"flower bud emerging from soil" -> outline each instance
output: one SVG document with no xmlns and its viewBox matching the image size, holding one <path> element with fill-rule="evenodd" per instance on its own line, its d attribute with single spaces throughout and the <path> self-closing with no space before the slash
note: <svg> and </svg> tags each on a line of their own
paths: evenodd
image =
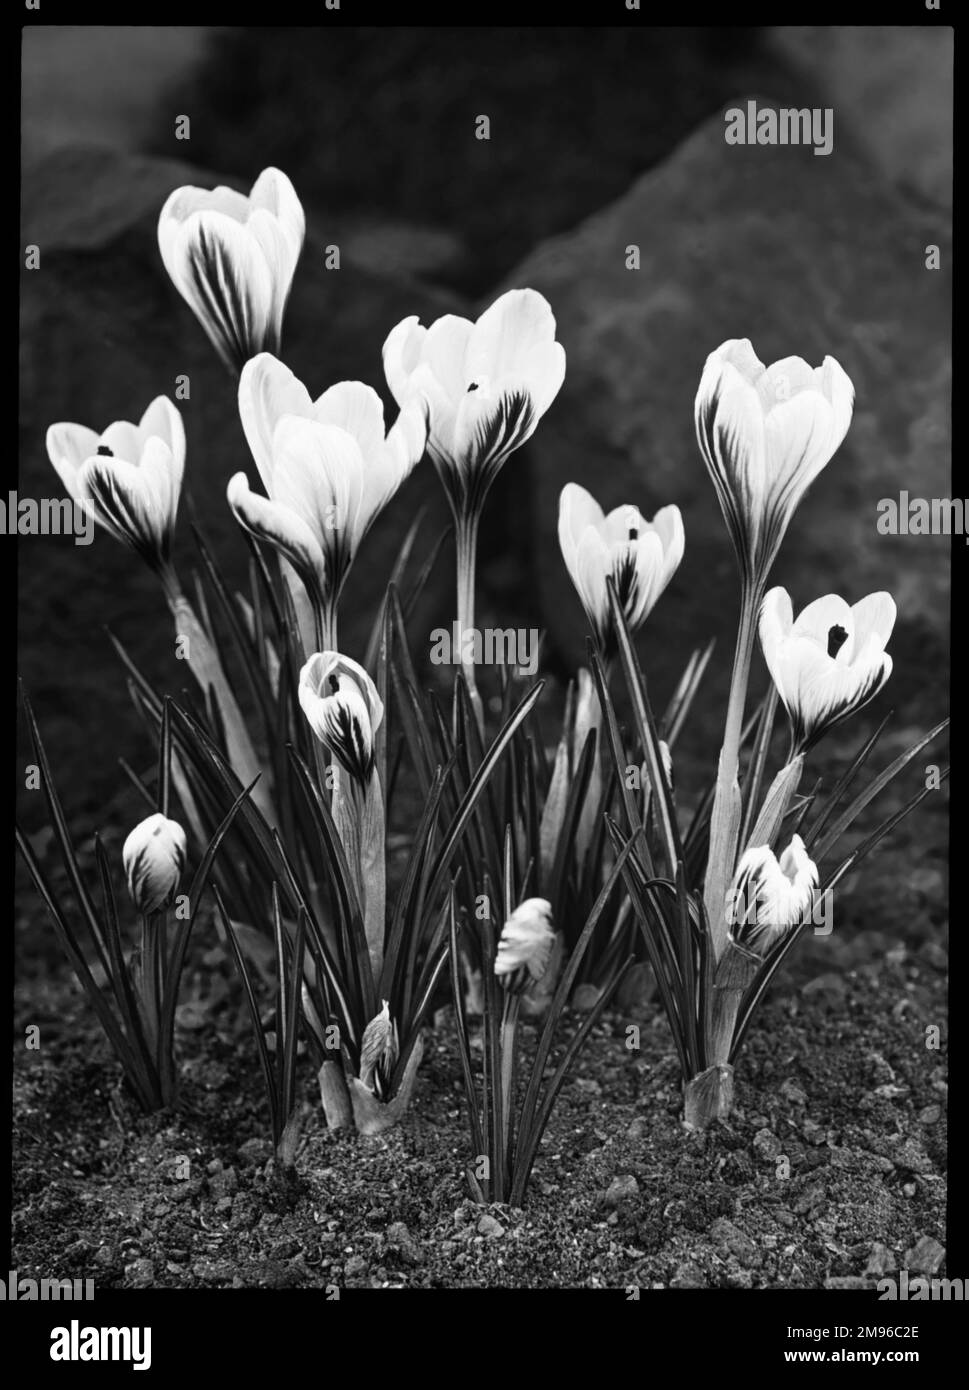
<svg viewBox="0 0 969 1390">
<path fill-rule="evenodd" d="M 398 1054 L 398 1044 L 397 1029 L 391 1018 L 388 1001 L 383 1001 L 381 1012 L 367 1024 L 362 1038 L 360 1057 L 360 1081 L 371 1090 L 375 1090 L 376 1074 L 378 1067 L 388 1079 Z"/>
</svg>

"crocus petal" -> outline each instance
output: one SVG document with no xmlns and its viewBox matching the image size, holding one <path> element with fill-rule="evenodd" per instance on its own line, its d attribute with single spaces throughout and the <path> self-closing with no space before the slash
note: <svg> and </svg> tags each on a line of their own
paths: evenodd
<svg viewBox="0 0 969 1390">
<path fill-rule="evenodd" d="M 293 564 L 304 583 L 319 601 L 327 591 L 327 566 L 323 552 L 314 533 L 299 514 L 287 505 L 251 491 L 245 474 L 239 472 L 230 479 L 227 489 L 227 500 L 237 521 L 258 539 L 269 542 Z"/>
<path fill-rule="evenodd" d="M 59 422 L 49 427 L 46 436 L 46 446 L 50 461 L 70 496 L 76 500 L 81 500 L 82 496 L 78 489 L 77 475 L 84 460 L 97 452 L 99 437 L 96 431 L 83 426 L 66 422 Z"/>
<path fill-rule="evenodd" d="M 286 174 L 273 166 L 263 170 L 253 185 L 249 197 L 249 202 L 256 211 L 264 210 L 278 226 L 288 247 L 290 262 L 287 268 L 291 277 L 301 250 L 305 235 L 305 213 L 292 183 Z"/>
<path fill-rule="evenodd" d="M 883 651 L 893 631 L 897 612 L 895 601 L 888 592 L 880 591 L 864 597 L 852 607 L 855 647 L 858 652 L 871 651 Z"/>
<path fill-rule="evenodd" d="M 164 396 L 158 396 L 147 407 L 141 418 L 138 428 L 143 442 L 154 435 L 169 446 L 180 481 L 182 476 L 186 452 L 186 445 L 184 424 L 180 413 L 171 400 Z"/>
<path fill-rule="evenodd" d="M 466 393 L 460 402 L 454 424 L 451 462 L 463 496 L 475 508 L 480 507 L 487 491 L 505 460 L 532 435 L 537 421 L 533 403 L 528 392 L 515 387 L 504 391 L 485 389 Z"/>
<path fill-rule="evenodd" d="M 267 494 L 272 495 L 272 442 L 275 428 L 284 415 L 312 417 L 313 403 L 308 391 L 291 370 L 270 353 L 260 353 L 245 363 L 240 374 L 238 396 L 239 413 L 248 444 Z"/>
<path fill-rule="evenodd" d="M 544 296 L 529 288 L 504 293 L 479 317 L 471 332 L 464 361 L 464 370 L 470 382 L 479 376 L 491 379 L 508 376 L 520 379 L 543 411 L 558 392 L 564 373 L 564 350 L 555 341 L 556 323 L 550 306 Z"/>
<path fill-rule="evenodd" d="M 763 514 L 766 485 L 766 465 L 763 409 L 757 390 L 746 381 L 729 361 L 723 362 L 713 353 L 704 370 L 695 404 L 697 438 L 742 567 L 749 564 L 756 555 Z"/>
<path fill-rule="evenodd" d="M 427 331 L 420 323 L 417 316 L 409 316 L 396 325 L 385 340 L 382 352 L 385 375 L 389 387 L 399 406 L 404 404 L 409 394 L 411 377 L 418 365 Z"/>
<path fill-rule="evenodd" d="M 365 465 L 359 446 L 353 436 L 336 426 L 285 416 L 276 428 L 273 445 L 274 468 L 273 479 L 274 495 L 304 518 L 328 558 L 331 589 L 335 592 L 344 578 L 363 533 L 366 519 L 361 516 Z"/>
<path fill-rule="evenodd" d="M 421 347 L 421 360 L 430 370 L 446 395 L 455 407 L 475 379 L 465 370 L 465 358 L 474 326 L 470 321 L 460 316 L 447 314 L 439 318 L 428 328 Z"/>
<path fill-rule="evenodd" d="M 118 421 L 110 424 L 99 437 L 99 447 L 111 450 L 109 455 L 136 465 L 139 460 L 143 444 L 143 437 L 139 426 L 127 421 Z M 94 448 L 92 455 L 98 453 L 98 448 Z"/>
<path fill-rule="evenodd" d="M 314 406 L 314 417 L 319 423 L 337 426 L 355 439 L 363 456 L 367 458 L 383 447 L 385 440 L 384 411 L 380 397 L 372 388 L 358 381 L 342 381 L 332 386 L 319 397 Z"/>
</svg>

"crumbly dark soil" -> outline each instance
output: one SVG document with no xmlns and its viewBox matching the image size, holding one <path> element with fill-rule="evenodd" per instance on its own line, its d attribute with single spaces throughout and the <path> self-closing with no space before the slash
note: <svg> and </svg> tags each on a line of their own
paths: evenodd
<svg viewBox="0 0 969 1390">
<path fill-rule="evenodd" d="M 946 1117 L 945 957 L 936 928 L 924 921 L 908 942 L 871 930 L 807 941 L 757 1020 L 739 1064 L 737 1108 L 728 1124 L 694 1136 L 681 1127 L 678 1069 L 656 1004 L 641 999 L 604 1017 L 564 1088 L 538 1157 L 524 1211 L 473 1206 L 462 1173 L 470 1155 L 454 1040 L 446 1017 L 431 1031 L 415 1100 L 401 1127 L 371 1141 L 326 1131 L 306 1059 L 303 1130 L 295 1180 L 283 1184 L 273 1169 L 264 1095 L 236 983 L 218 948 L 201 940 L 185 981 L 177 1035 L 184 1082 L 178 1112 L 144 1118 L 119 1087 L 119 1071 L 77 987 L 42 962 L 21 981 L 15 1042 L 14 1216 L 11 1266 L 25 1276 L 93 1277 L 98 1287 L 452 1287 L 456 1286 L 863 1287 L 896 1267 L 939 1272 L 944 1256 Z M 27 1024 L 40 1025 L 40 1050 L 23 1047 Z M 640 1027 L 640 1048 L 627 1048 L 629 1024 Z"/>
</svg>

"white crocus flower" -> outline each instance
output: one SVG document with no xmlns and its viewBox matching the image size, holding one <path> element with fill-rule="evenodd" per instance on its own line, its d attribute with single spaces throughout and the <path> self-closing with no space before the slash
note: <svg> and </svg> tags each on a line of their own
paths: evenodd
<svg viewBox="0 0 969 1390">
<path fill-rule="evenodd" d="M 826 595 L 812 602 L 794 619 L 791 598 L 782 587 L 771 588 L 761 606 L 759 633 L 766 662 L 791 722 L 795 752 L 804 752 L 820 739 L 825 731 L 869 702 L 882 688 L 891 674 L 893 662 L 884 649 L 893 629 L 897 609 L 890 593 L 877 591 L 851 606 L 838 595 Z"/>
<path fill-rule="evenodd" d="M 478 513 L 488 489 L 508 456 L 528 439 L 560 390 L 565 374 L 565 351 L 555 340 L 555 319 L 546 299 L 534 290 L 510 290 L 494 302 L 474 323 L 456 315 L 445 315 L 425 329 L 416 316 L 405 319 L 392 330 L 383 347 L 384 368 L 390 389 L 401 406 L 416 397 L 426 402 L 429 420 L 428 450 L 457 513 Z"/>
<path fill-rule="evenodd" d="M 695 422 L 699 445 L 713 482 L 745 577 L 754 586 L 767 576 L 792 516 L 810 484 L 827 464 L 845 437 L 852 416 L 854 385 L 834 358 L 826 356 L 821 367 L 812 369 L 802 358 L 788 357 L 766 367 L 756 356 L 749 339 L 727 341 L 707 358 L 695 402 Z"/>
<path fill-rule="evenodd" d="M 564 487 L 560 496 L 558 529 L 559 541 L 565 564 L 599 643 L 607 651 L 614 643 L 607 593 L 607 579 L 613 577 L 629 628 L 636 630 L 647 617 L 677 569 L 684 553 L 684 530 L 679 508 L 673 505 L 662 508 L 649 523 L 635 506 L 623 505 L 606 514 L 587 490 L 572 482 Z"/>
<path fill-rule="evenodd" d="M 182 418 L 172 402 L 162 395 L 151 402 L 137 425 L 124 420 L 112 423 L 101 434 L 85 426 L 64 422 L 50 425 L 45 439 L 49 458 L 72 499 L 87 507 L 97 522 L 116 538 L 135 549 L 156 572 L 167 570 L 185 462 L 185 436 Z"/>
<path fill-rule="evenodd" d="M 521 903 L 504 924 L 497 948 L 494 971 L 503 987 L 518 994 L 530 984 L 541 979 L 547 969 L 555 937 L 552 921 L 552 909 L 549 901 L 541 898 L 532 898 Z"/>
<path fill-rule="evenodd" d="M 374 738 L 383 716 L 383 704 L 371 677 L 359 664 L 335 652 L 327 651 L 312 655 L 300 672 L 298 690 L 300 705 L 316 737 L 328 747 L 357 784 L 367 787 L 374 769 Z"/>
<path fill-rule="evenodd" d="M 304 210 L 288 177 L 276 168 L 268 168 L 261 173 L 247 196 L 221 185 L 212 191 L 190 186 L 178 188 L 168 198 L 159 217 L 158 240 L 163 261 L 176 288 L 193 310 L 229 370 L 238 371 L 247 359 L 264 349 L 279 350 L 284 309 L 305 235 Z"/>
<path fill-rule="evenodd" d="M 183 828 L 176 822 L 156 812 L 138 824 L 126 838 L 122 852 L 129 893 L 137 909 L 144 914 L 152 913 L 169 904 L 179 883 L 186 861 L 186 837 Z"/>
<path fill-rule="evenodd" d="M 761 955 L 791 927 L 799 923 L 812 904 L 814 891 L 818 883 L 818 869 L 808 855 L 801 837 L 795 833 L 779 860 L 768 846 L 750 847 L 740 859 L 729 897 L 727 915 L 735 942 Z"/>
<path fill-rule="evenodd" d="M 427 433 L 423 408 L 417 400 L 403 410 L 389 431 L 385 431 L 382 401 L 373 389 L 359 382 L 339 382 L 313 400 L 299 379 L 272 355 L 264 352 L 245 365 L 239 380 L 239 408 L 243 427 L 268 498 L 253 492 L 244 473 L 235 474 L 228 485 L 228 500 L 238 520 L 258 538 L 268 540 L 293 564 L 331 628 L 339 594 L 359 545 L 373 522 L 422 457 Z"/>
</svg>

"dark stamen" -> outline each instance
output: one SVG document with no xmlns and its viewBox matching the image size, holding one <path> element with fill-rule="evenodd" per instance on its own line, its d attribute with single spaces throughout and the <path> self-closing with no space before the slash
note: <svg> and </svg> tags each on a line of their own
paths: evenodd
<svg viewBox="0 0 969 1390">
<path fill-rule="evenodd" d="M 337 675 L 331 674 L 328 679 L 330 688 L 332 693 L 337 694 L 339 693 L 340 689 L 339 679 Z"/>
<path fill-rule="evenodd" d="M 478 383 L 473 382 L 468 385 L 468 392 L 472 392 L 478 390 Z"/>
<path fill-rule="evenodd" d="M 835 658 L 848 639 L 848 634 L 846 630 L 838 624 L 830 628 L 828 636 L 827 652 L 830 657 Z"/>
<path fill-rule="evenodd" d="M 638 536 L 639 532 L 637 527 L 630 527 L 629 531 L 628 536 L 629 541 L 634 541 L 638 540 Z"/>
<path fill-rule="evenodd" d="M 113 450 L 106 445 L 102 444 L 97 447 L 97 455 L 102 456 L 113 457 Z"/>
</svg>

